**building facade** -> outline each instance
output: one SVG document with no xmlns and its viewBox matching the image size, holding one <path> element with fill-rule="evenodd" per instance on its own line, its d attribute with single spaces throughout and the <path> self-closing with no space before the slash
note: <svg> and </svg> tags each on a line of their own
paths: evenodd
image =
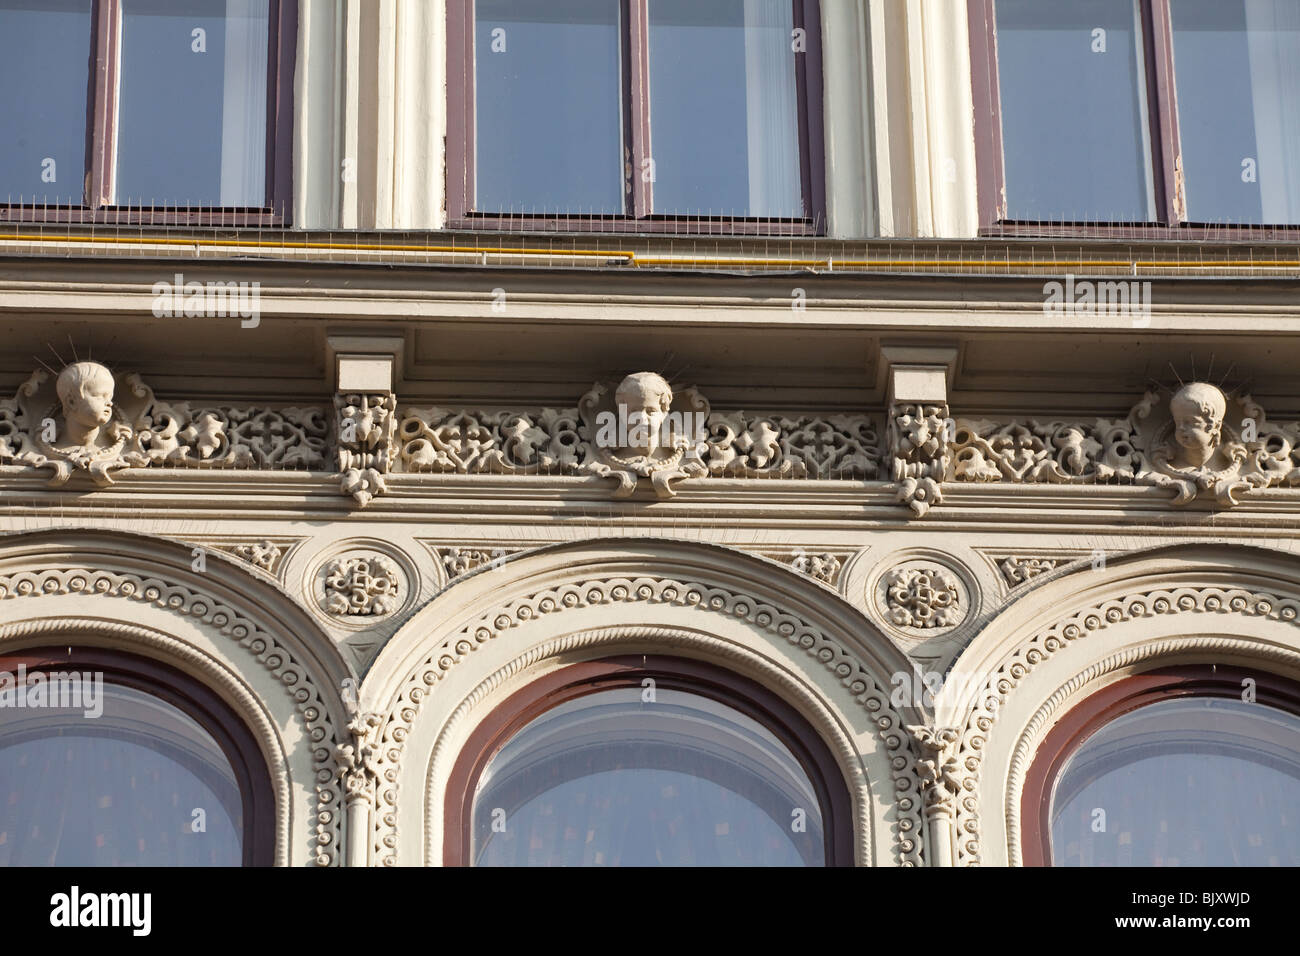
<svg viewBox="0 0 1300 956">
<path fill-rule="evenodd" d="M 235 0 L 162 13 L 126 0 L 67 5 L 93 51 L 81 199 L 25 188 L 52 146 L 0 166 L 17 183 L 0 223 L 0 672 L 0 763 L 11 795 L 0 859 L 9 863 L 188 862 L 326 866 L 671 863 L 921 865 L 1300 863 L 1294 803 L 1300 778 L 1300 414 L 1295 165 L 1289 162 L 1300 29 L 1283 3 L 1128 0 L 1065 5 L 990 0 L 496 3 L 485 0 Z M 1206 37 L 1221 44 L 1220 86 L 1244 81 L 1254 120 L 1228 147 L 1203 134 Z M 168 87 L 219 90 L 217 114 L 182 117 L 166 137 L 132 115 L 170 106 Z M 35 696 L 36 676 L 103 680 L 95 704 Z M 41 51 L 46 26 L 30 3 L 0 3 Z"/>
</svg>

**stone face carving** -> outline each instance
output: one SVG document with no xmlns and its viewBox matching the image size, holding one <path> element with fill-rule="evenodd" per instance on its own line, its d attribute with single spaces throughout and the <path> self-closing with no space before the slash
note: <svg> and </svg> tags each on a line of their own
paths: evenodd
<svg viewBox="0 0 1300 956">
<path fill-rule="evenodd" d="M 390 393 L 336 395 L 334 400 L 339 423 L 338 460 L 340 472 L 340 487 L 343 493 L 352 495 L 362 508 L 375 496 L 386 491 L 384 475 L 388 472 L 394 456 L 394 440 L 396 432 L 396 397 Z"/>
<path fill-rule="evenodd" d="M 323 410 L 316 408 L 193 407 L 188 403 L 162 403 L 136 374 L 116 376 L 99 363 L 80 362 L 67 366 L 52 384 L 48 372 L 38 370 L 20 387 L 14 399 L 0 402 L 0 463 L 28 465 L 52 471 L 51 485 L 65 484 L 76 471 L 85 471 L 98 485 L 112 484 L 114 471 L 140 467 L 225 467 L 322 468 L 327 431 Z"/>
<path fill-rule="evenodd" d="M 628 497 L 645 478 L 660 497 L 673 497 L 678 479 L 710 477 L 795 478 L 874 478 L 879 474 L 882 454 L 875 424 L 866 416 L 839 415 L 825 418 L 712 411 L 706 399 L 693 389 L 675 391 L 656 373 L 633 373 L 613 389 L 599 382 L 582 397 L 577 410 L 495 411 L 437 408 L 401 409 L 399 469 L 411 473 L 595 475 L 615 479 L 614 497 Z"/>
<path fill-rule="evenodd" d="M 960 586 L 955 576 L 946 570 L 935 566 L 893 568 L 884 576 L 885 604 L 889 619 L 898 626 L 928 629 L 949 627 L 958 624 L 964 616 Z"/>
<path fill-rule="evenodd" d="M 583 470 L 616 480 L 615 498 L 631 496 L 640 478 L 648 478 L 660 498 L 676 495 L 670 483 L 681 478 L 704 476 L 709 472 L 701 459 L 704 450 L 705 424 L 709 414 L 709 403 L 693 389 L 683 390 L 676 396 L 666 380 L 654 373 L 644 372 L 627 375 L 611 395 L 607 387 L 597 383 L 579 402 L 579 409 L 590 443 Z"/>
<path fill-rule="evenodd" d="M 892 478 L 898 483 L 897 500 L 907 504 L 917 516 L 922 516 L 942 498 L 940 482 L 944 480 L 948 469 L 948 405 L 941 404 L 894 403 L 889 410 L 889 444 L 892 456 Z"/>
<path fill-rule="evenodd" d="M 1198 382 L 1183 386 L 1166 401 L 1158 392 L 1148 392 L 1125 419 L 1065 422 L 958 420 L 948 480 L 1038 483 L 1108 483 L 1158 486 L 1174 492 L 1174 505 L 1184 505 L 1199 497 L 1211 497 L 1223 507 L 1238 504 L 1240 493 L 1254 489 L 1300 483 L 1300 424 L 1269 424 L 1262 408 L 1248 396 L 1229 398 L 1215 386 Z"/>
<path fill-rule="evenodd" d="M 392 613 L 401 603 L 403 576 L 395 562 L 382 555 L 346 555 L 332 560 L 326 565 L 324 573 L 324 608 L 330 614 L 338 617 L 364 615 L 381 616 Z"/>
<path fill-rule="evenodd" d="M 1063 562 L 1059 559 L 1037 558 L 1022 558 L 1015 556 L 1007 556 L 998 563 L 998 567 L 1007 583 L 1013 587 L 1017 586 L 1038 576 L 1054 569 Z"/>
</svg>

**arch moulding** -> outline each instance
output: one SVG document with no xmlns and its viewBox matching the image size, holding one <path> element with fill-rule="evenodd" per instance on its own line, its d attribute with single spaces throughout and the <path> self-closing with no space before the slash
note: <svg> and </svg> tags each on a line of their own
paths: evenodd
<svg viewBox="0 0 1300 956">
<path fill-rule="evenodd" d="M 1146 550 L 1112 561 L 1105 569 L 1082 569 L 1055 578 L 1030 591 L 991 622 L 954 663 L 935 702 L 936 726 L 953 728 L 947 756 L 955 761 L 956 864 L 1020 865 L 1021 859 L 1020 803 L 1026 773 L 1037 748 L 1055 722 L 1077 703 L 1109 684 L 1152 667 L 1195 663 L 1245 666 L 1300 680 L 1300 561 L 1293 555 L 1245 546 L 1187 544 Z"/>
<path fill-rule="evenodd" d="M 558 545 L 518 555 L 497 568 L 484 568 L 460 579 L 410 619 L 382 652 L 362 687 L 363 708 L 375 714 L 373 739 L 379 776 L 373 825 L 372 861 L 390 865 L 437 864 L 443 857 L 442 815 L 448 777 L 457 754 L 496 701 L 548 672 L 577 662 L 626 653 L 667 654 L 710 662 L 763 683 L 800 712 L 834 754 L 853 802 L 856 859 L 859 864 L 919 865 L 923 857 L 919 786 L 904 714 L 890 705 L 888 675 L 907 669 L 907 660 L 854 608 L 831 591 L 772 561 L 708 544 L 625 540 Z"/>
<path fill-rule="evenodd" d="M 275 865 L 338 865 L 341 861 L 342 815 L 339 785 L 334 766 L 339 726 L 346 722 L 337 688 L 347 674 L 347 664 L 286 592 L 216 552 L 206 552 L 203 571 L 194 571 L 190 545 L 148 535 L 79 529 L 0 535 L 0 654 L 44 644 L 70 642 L 85 646 L 124 650 L 171 665 L 203 682 L 238 714 L 257 741 L 270 774 L 275 801 Z"/>
</svg>

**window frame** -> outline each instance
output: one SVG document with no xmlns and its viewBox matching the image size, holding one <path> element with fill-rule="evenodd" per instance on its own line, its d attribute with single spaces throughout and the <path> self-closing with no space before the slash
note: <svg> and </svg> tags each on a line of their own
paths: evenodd
<svg viewBox="0 0 1300 956">
<path fill-rule="evenodd" d="M 1174 54 L 1170 0 L 1138 0 L 1142 28 L 1149 138 L 1151 145 L 1151 172 L 1157 219 L 1152 222 L 1044 222 L 1011 219 L 1007 217 L 1003 135 L 1001 117 L 995 8 L 996 0 L 966 0 L 970 39 L 979 233 L 983 237 L 1017 237 L 1086 236 L 1121 239 L 1238 239 L 1295 241 L 1300 225 L 1268 224 L 1210 224 L 1187 219 L 1173 60 Z"/>
<path fill-rule="evenodd" d="M 446 196 L 449 229 L 527 231 L 776 236 L 810 236 L 826 234 L 826 217 L 820 0 L 793 0 L 794 27 L 805 30 L 806 48 L 796 62 L 796 95 L 800 144 L 801 191 L 807 216 L 796 218 L 777 218 L 652 214 L 652 184 L 641 180 L 642 161 L 652 156 L 648 56 L 650 0 L 620 0 L 621 83 L 624 152 L 624 198 L 631 211 L 618 215 L 510 214 L 474 211 L 475 181 L 474 0 L 449 0 L 447 7 L 448 56 L 447 61 L 448 110 L 446 160 Z"/>
<path fill-rule="evenodd" d="M 1206 697 L 1241 700 L 1244 679 L 1255 681 L 1255 702 L 1300 716 L 1300 684 L 1268 671 L 1232 666 L 1200 664 L 1162 667 L 1130 676 L 1101 689 L 1076 704 L 1061 716 L 1035 752 L 1020 795 L 1021 853 L 1024 866 L 1052 866 L 1050 810 L 1054 786 L 1066 763 L 1093 734 L 1115 719 L 1149 704 L 1183 698 Z"/>
<path fill-rule="evenodd" d="M 458 755 L 448 779 L 444 803 L 443 862 L 445 866 L 472 866 L 472 824 L 475 793 L 481 774 L 506 743 L 536 717 L 569 700 L 610 689 L 642 686 L 642 681 L 651 677 L 658 687 L 705 696 L 747 715 L 772 732 L 795 756 L 817 794 L 823 824 L 825 866 L 854 866 L 854 823 L 849 790 L 831 750 L 800 713 L 772 691 L 747 678 L 702 661 L 654 655 L 625 655 L 572 664 L 535 679 L 494 708 L 475 728 Z"/>
<path fill-rule="evenodd" d="M 184 206 L 135 206 L 109 203 L 115 172 L 118 103 L 120 88 L 120 48 L 122 0 L 91 0 L 91 35 L 86 113 L 86 171 L 81 205 L 0 202 L 0 223 L 38 222 L 43 223 L 222 226 L 289 226 L 292 201 L 293 101 L 297 23 L 297 0 L 269 0 L 268 17 L 266 180 L 266 203 L 259 207 Z"/>
<path fill-rule="evenodd" d="M 267 867 L 275 865 L 275 799 L 267 763 L 252 733 L 240 717 L 211 688 L 190 675 L 157 660 L 107 648 L 79 647 L 75 644 L 25 649 L 0 656 L 0 670 L 14 674 L 22 664 L 28 674 L 53 670 L 88 670 L 104 674 L 104 682 L 129 687 L 157 698 L 186 713 L 209 733 L 223 751 L 236 777 L 242 801 L 242 867 Z"/>
</svg>

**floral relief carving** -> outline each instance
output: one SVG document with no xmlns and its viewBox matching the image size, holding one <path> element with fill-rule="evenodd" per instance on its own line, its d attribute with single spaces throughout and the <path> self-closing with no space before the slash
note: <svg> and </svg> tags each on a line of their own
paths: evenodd
<svg viewBox="0 0 1300 956">
<path fill-rule="evenodd" d="M 377 495 L 388 490 L 384 478 L 388 472 L 394 456 L 396 397 L 390 393 L 336 395 L 334 400 L 339 424 L 338 459 L 341 492 L 351 495 L 362 508 Z"/>
<path fill-rule="evenodd" d="M 229 549 L 231 553 L 256 567 L 273 575 L 283 554 L 283 549 L 275 543 L 269 540 L 235 545 Z"/>
<path fill-rule="evenodd" d="M 454 578 L 482 566 L 502 562 L 512 552 L 502 548 L 482 549 L 455 547 L 447 549 L 442 555 L 441 559 L 449 579 Z"/>
<path fill-rule="evenodd" d="M 538 617 L 571 608 L 625 602 L 661 603 L 702 608 L 743 619 L 802 649 L 835 674 L 863 708 L 872 715 L 875 732 L 891 756 L 894 800 L 899 816 L 895 835 L 897 856 L 903 865 L 920 865 L 922 854 L 920 826 L 920 782 L 915 773 L 911 739 L 885 691 L 850 651 L 811 624 L 753 596 L 697 582 L 643 576 L 601 578 L 547 589 L 515 600 L 478 618 L 442 642 L 410 673 L 388 713 L 379 737 L 383 750 L 382 762 L 385 785 L 380 787 L 381 824 L 374 850 L 386 865 L 396 865 L 396 770 L 420 706 L 451 668 L 495 637 Z"/>
<path fill-rule="evenodd" d="M 715 477 L 770 478 L 875 478 L 884 459 L 875 425 L 867 415 L 837 415 L 822 417 L 714 411 L 697 389 L 674 389 L 656 373 L 641 372 L 627 376 L 615 387 L 597 382 L 581 399 L 576 410 L 499 411 L 441 408 L 403 408 L 400 415 L 398 468 L 407 473 L 592 475 L 615 480 L 611 490 L 615 497 L 631 496 L 641 480 L 647 481 L 659 497 L 674 497 L 679 479 Z"/>
<path fill-rule="evenodd" d="M 919 518 L 942 499 L 941 482 L 946 478 L 949 462 L 948 404 L 894 403 L 889 410 L 889 444 L 892 456 L 892 478 L 898 485 L 897 500 L 906 504 Z"/>
<path fill-rule="evenodd" d="M 1063 559 L 1053 558 L 1023 558 L 1012 555 L 1003 558 L 997 565 L 1004 578 L 1010 586 L 1014 587 L 1055 569 L 1063 563 Z"/>
<path fill-rule="evenodd" d="M 898 626 L 928 629 L 949 627 L 960 623 L 965 615 L 960 587 L 956 576 L 944 569 L 934 566 L 911 567 L 892 569 L 884 577 L 886 611 L 890 620 Z"/>
<path fill-rule="evenodd" d="M 361 615 L 382 616 L 392 613 L 400 605 L 403 588 L 403 575 L 395 562 L 382 555 L 347 555 L 333 559 L 324 568 L 324 606 L 329 614 L 340 617 Z"/>
<path fill-rule="evenodd" d="M 917 742 L 920 753 L 918 760 L 918 769 L 925 805 L 928 812 L 941 809 L 949 812 L 954 808 L 957 796 L 961 793 L 961 766 L 955 752 L 955 745 L 960 741 L 960 730 L 955 728 L 936 728 L 920 725 L 908 728 Z"/>
<path fill-rule="evenodd" d="M 789 560 L 790 566 L 795 570 L 805 574 L 821 582 L 832 586 L 836 583 L 842 566 L 839 557 L 831 553 L 809 554 L 799 550 Z"/>
</svg>

